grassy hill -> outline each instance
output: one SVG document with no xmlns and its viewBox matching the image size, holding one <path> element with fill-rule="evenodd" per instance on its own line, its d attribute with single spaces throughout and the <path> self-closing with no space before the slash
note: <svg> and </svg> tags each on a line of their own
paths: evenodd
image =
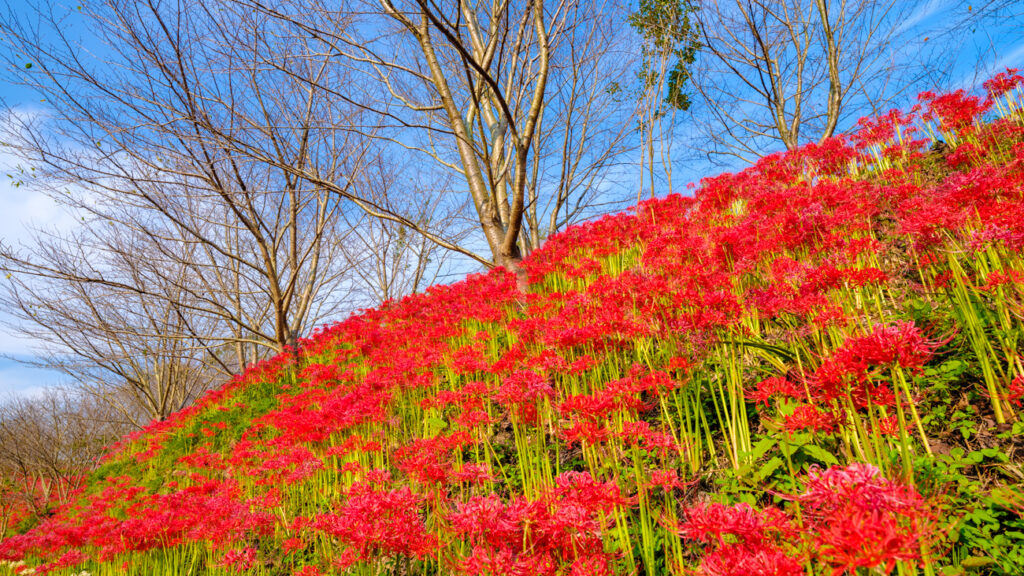
<svg viewBox="0 0 1024 576">
<path fill-rule="evenodd" d="M 750 169 L 703 180 L 691 198 L 674 194 L 563 232 L 527 259 L 531 292 L 519 294 L 514 276 L 500 269 L 397 301 L 318 330 L 293 350 L 257 365 L 181 413 L 119 443 L 96 469 L 77 501 L 0 543 L 0 555 L 11 573 L 118 575 L 512 574 L 528 575 L 676 574 L 739 575 L 1024 573 L 1024 425 L 1019 417 L 1024 390 L 1024 119 L 1020 77 L 1008 72 L 987 83 L 988 97 L 926 94 L 914 110 L 862 121 L 858 134 L 764 158 Z"/>
</svg>

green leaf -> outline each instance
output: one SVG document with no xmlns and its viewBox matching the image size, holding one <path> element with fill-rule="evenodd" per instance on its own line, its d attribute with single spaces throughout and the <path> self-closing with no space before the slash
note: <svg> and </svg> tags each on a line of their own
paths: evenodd
<svg viewBox="0 0 1024 576">
<path fill-rule="evenodd" d="M 974 570 L 988 566 L 994 563 L 993 559 L 985 557 L 979 557 L 974 556 L 963 559 L 961 566 L 969 570 Z"/>
<path fill-rule="evenodd" d="M 789 362 L 795 362 L 795 355 L 784 348 L 778 346 L 765 343 L 739 340 L 732 340 L 726 342 L 733 344 L 766 352 L 773 354 Z"/>
<path fill-rule="evenodd" d="M 770 476 L 772 474 L 783 465 L 783 460 L 778 457 L 773 457 L 760 467 L 755 473 L 753 479 L 759 482 Z"/>
<path fill-rule="evenodd" d="M 758 460 L 767 453 L 770 449 L 776 445 L 776 441 L 774 438 L 766 437 L 757 442 L 749 453 L 750 457 L 750 460 Z"/>
<path fill-rule="evenodd" d="M 433 437 L 447 426 L 447 422 L 443 419 L 439 417 L 433 416 L 426 419 L 424 423 L 425 432 L 424 437 Z"/>
<path fill-rule="evenodd" d="M 945 362 L 940 366 L 940 370 L 947 373 L 952 372 L 958 373 L 963 371 L 966 367 L 965 363 L 959 360 L 950 360 Z"/>
<path fill-rule="evenodd" d="M 790 434 L 787 443 L 791 448 L 798 449 L 808 444 L 810 444 L 813 440 L 813 436 L 810 434 L 802 432 L 798 432 Z"/>
<path fill-rule="evenodd" d="M 808 456 L 826 465 L 837 465 L 839 462 L 835 455 L 814 444 L 807 444 L 799 449 Z"/>
</svg>

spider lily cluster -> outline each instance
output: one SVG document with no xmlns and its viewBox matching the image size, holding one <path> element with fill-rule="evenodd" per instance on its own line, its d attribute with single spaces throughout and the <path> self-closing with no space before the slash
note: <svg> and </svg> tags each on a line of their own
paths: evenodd
<svg viewBox="0 0 1024 576">
<path fill-rule="evenodd" d="M 0 543 L 7 570 L 21 574 L 453 574 L 528 575 L 679 574 L 731 575 L 954 574 L 975 549 L 957 536 L 977 492 L 953 487 L 946 423 L 933 415 L 953 389 L 992 430 L 1017 430 L 1024 388 L 1021 345 L 1024 309 L 1024 122 L 1020 106 L 1022 77 L 1011 70 L 986 83 L 987 96 L 923 94 L 914 109 L 862 121 L 857 134 L 767 157 L 743 172 L 704 179 L 692 196 L 671 195 L 563 232 L 524 262 L 532 290 L 520 294 L 514 275 L 499 269 L 360 313 L 314 333 L 294 349 L 254 366 L 193 406 L 117 444 L 75 498 L 33 527 Z M 1019 488 L 1008 486 L 1006 511 L 1024 513 Z M 946 146 L 928 151 L 938 137 Z"/>
</svg>

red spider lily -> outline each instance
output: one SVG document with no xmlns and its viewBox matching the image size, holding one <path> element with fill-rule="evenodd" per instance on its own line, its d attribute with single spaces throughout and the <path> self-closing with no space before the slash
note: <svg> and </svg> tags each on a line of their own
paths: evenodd
<svg viewBox="0 0 1024 576">
<path fill-rule="evenodd" d="M 860 464 L 811 472 L 803 493 L 786 496 L 786 508 L 679 503 L 687 492 L 680 470 L 710 466 L 728 420 L 756 438 L 767 414 L 751 414 L 750 404 L 775 404 L 786 431 L 814 431 L 824 448 L 866 429 L 858 419 L 871 414 L 870 434 L 904 435 L 892 408 L 908 391 L 901 376 L 924 369 L 944 343 L 931 340 L 900 307 L 903 294 L 943 307 L 942 288 L 966 287 L 979 305 L 1008 304 L 1011 319 L 1024 284 L 1018 257 L 1024 238 L 1024 129 L 1015 118 L 981 124 L 996 97 L 1020 88 L 1020 76 L 1010 70 L 987 84 L 989 101 L 962 93 L 924 96 L 925 107 L 861 122 L 859 134 L 763 158 L 748 170 L 705 179 L 691 197 L 676 195 L 646 201 L 631 211 L 572 227 L 537 249 L 524 264 L 534 290 L 520 295 L 515 276 L 502 268 L 366 311 L 315 332 L 293 349 L 252 367 L 188 409 L 123 440 L 84 489 L 30 532 L 3 540 L 0 558 L 31 558 L 42 572 L 78 562 L 128 562 L 135 573 L 159 548 L 204 549 L 226 567 L 287 573 L 289 562 L 304 576 L 365 562 L 372 571 L 415 558 L 429 570 L 477 574 L 598 575 L 656 570 L 632 565 L 643 548 L 644 562 L 664 552 L 671 569 L 691 558 L 695 573 L 789 575 L 813 572 L 891 571 L 895 563 L 920 564 L 936 527 L 930 507 L 918 493 Z M 913 122 L 922 117 L 955 132 L 948 151 L 925 158 Z M 706 371 L 728 366 L 752 389 L 709 398 Z M 553 471 L 582 467 L 549 454 L 555 441 L 586 443 L 586 473 Z M 1019 407 L 1024 399 L 1024 376 L 1010 382 L 1007 399 Z M 644 518 L 673 518 L 682 510 L 681 524 L 638 529 Z M 963 260 L 964 274 L 950 272 L 950 262 Z M 328 494 L 342 496 L 327 510 Z"/>
<path fill-rule="evenodd" d="M 800 576 L 805 574 L 804 567 L 799 560 L 792 557 L 780 550 L 771 548 L 761 548 L 750 550 L 743 546 L 731 545 L 726 545 L 714 549 L 707 554 L 694 574 L 702 576 Z"/>
<path fill-rule="evenodd" d="M 1020 86 L 1024 81 L 1024 76 L 1017 73 L 1021 70 L 1015 68 L 1007 68 L 1004 72 L 1000 72 L 990 79 L 982 84 L 990 99 L 993 99 L 1004 95 Z"/>
<path fill-rule="evenodd" d="M 869 147 L 886 144 L 894 140 L 899 132 L 913 131 L 912 125 L 915 119 L 914 114 L 904 115 L 901 111 L 893 109 L 884 115 L 868 118 L 863 118 L 858 121 L 859 130 L 854 137 L 855 148 L 862 150 Z"/>
<path fill-rule="evenodd" d="M 804 391 L 796 384 L 783 377 L 772 377 L 758 383 L 756 389 L 751 391 L 746 392 L 746 396 L 749 400 L 753 400 L 759 404 L 763 403 L 767 407 L 769 399 L 780 396 L 787 398 L 796 399 L 805 395 Z"/>
<path fill-rule="evenodd" d="M 471 437 L 465 432 L 455 432 L 455 433 L 427 439 L 419 439 L 397 449 L 394 453 L 396 469 L 405 473 L 407 477 L 421 483 L 446 483 L 452 474 L 452 452 L 472 443 Z"/>
<path fill-rule="evenodd" d="M 689 482 L 684 482 L 679 479 L 678 471 L 673 469 L 668 470 L 652 469 L 650 472 L 650 478 L 646 486 L 660 488 L 665 490 L 682 489 L 686 488 L 696 482 L 696 480 Z"/>
<path fill-rule="evenodd" d="M 793 413 L 784 417 L 784 428 L 790 432 L 798 432 L 808 430 L 826 434 L 831 434 L 835 432 L 843 425 L 844 419 L 842 415 L 825 410 L 813 405 L 799 405 L 794 408 Z"/>
<path fill-rule="evenodd" d="M 331 536 L 354 551 L 358 560 L 368 561 L 380 555 L 397 554 L 421 558 L 431 555 L 438 545 L 437 538 L 426 530 L 420 512 L 421 499 L 406 488 L 379 490 L 368 484 L 358 483 L 347 491 L 343 502 L 335 508 L 335 512 L 321 515 L 315 518 L 311 524 L 313 528 Z"/>
<path fill-rule="evenodd" d="M 698 505 L 684 510 L 684 520 L 678 524 L 679 534 L 685 538 L 696 540 L 710 545 L 696 573 L 711 576 L 738 576 L 742 574 L 795 576 L 804 572 L 799 556 L 793 556 L 785 548 L 784 543 L 797 537 L 798 531 L 790 519 L 780 510 L 773 508 L 757 511 L 744 504 L 729 506 L 715 503 Z"/>
<path fill-rule="evenodd" d="M 471 344 L 458 349 L 452 354 L 451 367 L 459 374 L 473 374 L 479 372 L 486 372 L 492 363 L 485 353 L 485 348 L 483 344 Z"/>
<path fill-rule="evenodd" d="M 585 421 L 575 423 L 569 428 L 562 431 L 561 435 L 567 446 L 571 447 L 578 443 L 584 442 L 588 445 L 594 445 L 608 440 L 613 435 L 612 431 L 602 424 L 594 422 Z"/>
<path fill-rule="evenodd" d="M 572 417 L 586 421 L 595 422 L 605 420 L 612 412 L 620 408 L 611 396 L 605 395 L 596 396 L 587 394 L 570 396 L 557 405 L 558 412 L 565 417 Z"/>
<path fill-rule="evenodd" d="M 923 92 L 918 97 L 919 101 L 925 104 L 925 112 L 921 115 L 925 121 L 938 120 L 940 129 L 946 131 L 962 132 L 973 126 L 992 106 L 992 101 L 988 99 L 983 100 L 977 96 L 968 95 L 963 89 L 951 93 L 943 94 L 938 96 L 931 92 Z"/>
<path fill-rule="evenodd" d="M 1019 408 L 1024 407 L 1024 376 L 1017 376 L 1010 383 L 1006 397 L 1007 401 Z"/>
<path fill-rule="evenodd" d="M 726 544 L 726 535 L 734 536 L 743 542 L 754 546 L 763 544 L 776 538 L 789 538 L 795 536 L 797 531 L 787 516 L 780 510 L 773 508 L 757 511 L 745 504 L 730 506 L 714 503 L 698 505 L 684 510 L 684 519 L 677 528 L 682 536 L 706 543 Z"/>
<path fill-rule="evenodd" d="M 657 452 L 661 454 L 678 453 L 680 449 L 672 435 L 668 433 L 653 430 L 648 422 L 644 421 L 623 422 L 623 430 L 620 435 L 628 445 L 637 446 L 648 452 Z"/>
<path fill-rule="evenodd" d="M 301 538 L 294 537 L 283 540 L 281 548 L 286 555 L 291 554 L 297 551 L 304 549 L 306 545 Z"/>
<path fill-rule="evenodd" d="M 246 548 L 239 550 L 231 550 L 225 553 L 221 561 L 220 565 L 232 569 L 233 572 L 240 573 L 253 569 L 256 563 L 257 551 L 252 548 Z"/>
<path fill-rule="evenodd" d="M 911 487 L 883 478 L 876 467 L 857 463 L 844 467 L 833 467 L 825 471 L 814 468 L 807 476 L 805 493 L 789 498 L 801 504 L 803 516 L 813 534 L 813 549 L 820 558 L 832 566 L 834 576 L 861 567 L 872 568 L 883 567 L 888 574 L 897 561 L 917 561 L 921 559 L 922 549 L 935 534 L 935 521 L 928 506 L 921 496 Z"/>
<path fill-rule="evenodd" d="M 576 566 L 577 571 L 586 566 L 607 566 L 608 557 L 603 554 L 600 536 L 616 507 L 629 505 L 630 501 L 622 496 L 619 487 L 613 482 L 598 482 L 586 473 L 569 472 L 557 477 L 555 487 L 541 495 L 537 501 L 518 499 L 506 505 L 497 496 L 473 497 L 448 517 L 455 531 L 474 546 L 472 554 L 460 564 L 460 571 L 469 574 L 502 574 L 509 573 L 538 574 L 554 574 L 560 565 Z"/>
<path fill-rule="evenodd" d="M 893 397 L 885 385 L 871 382 L 869 377 L 883 368 L 895 366 L 911 369 L 919 369 L 932 357 L 933 352 L 947 341 L 928 341 L 922 331 L 911 322 L 898 322 L 888 326 L 879 326 L 866 336 L 850 338 L 826 360 L 814 373 L 810 380 L 810 391 L 814 399 L 824 402 L 845 398 L 849 394 L 860 408 L 870 403 L 886 406 Z M 809 417 L 810 413 L 800 416 L 804 418 Z"/>
</svg>

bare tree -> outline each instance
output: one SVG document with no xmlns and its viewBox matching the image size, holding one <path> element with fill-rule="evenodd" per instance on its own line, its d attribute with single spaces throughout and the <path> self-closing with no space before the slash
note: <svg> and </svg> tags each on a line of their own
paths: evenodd
<svg viewBox="0 0 1024 576">
<path fill-rule="evenodd" d="M 353 264 L 351 275 L 363 294 L 362 300 L 368 305 L 375 305 L 423 290 L 451 272 L 458 275 L 460 267 L 452 252 L 442 248 L 425 236 L 399 222 L 373 217 L 361 211 L 345 213 L 347 228 L 351 230 L 346 247 L 346 256 Z M 415 224 L 418 228 L 460 242 L 472 232 L 472 223 L 448 218 L 443 204 L 450 196 L 448 183 L 440 178 L 427 183 L 416 182 L 408 160 L 387 160 L 378 158 L 373 169 L 363 172 L 367 180 L 362 187 L 369 200 L 393 213 L 416 215 Z"/>
<path fill-rule="evenodd" d="M 119 438 L 126 430 L 99 405 L 89 398 L 58 389 L 51 389 L 39 396 L 30 398 L 10 398 L 0 405 L 0 477 L 7 482 L 7 506 L 18 505 L 37 515 L 45 512 L 48 506 L 67 502 L 70 496 L 82 483 L 103 452 L 105 446 Z"/>
<path fill-rule="evenodd" d="M 1018 40 L 1024 33 L 1024 5 L 1014 0 L 984 0 L 977 2 L 966 0 L 949 0 L 937 7 L 943 17 L 931 30 L 925 43 L 935 54 L 933 60 L 942 63 L 929 88 L 935 90 L 947 90 L 951 88 L 978 88 L 986 80 L 1006 67 L 1020 67 L 1022 58 Z M 955 70 L 959 78 L 951 76 Z"/>
<path fill-rule="evenodd" d="M 217 377 L 294 343 L 311 326 L 354 309 L 361 289 L 353 267 L 373 259 L 372 245 L 357 254 L 352 226 L 361 212 L 345 199 L 386 195 L 388 190 L 358 191 L 359 187 L 380 185 L 369 171 L 388 169 L 360 133 L 341 128 L 360 124 L 361 109 L 314 86 L 346 82 L 343 69 L 327 66 L 330 56 L 317 54 L 304 44 L 308 39 L 287 36 L 272 19 L 230 3 L 109 1 L 72 13 L 88 26 L 87 40 L 106 42 L 99 56 L 78 39 L 82 26 L 65 26 L 68 15 L 57 3 L 40 4 L 31 16 L 9 9 L 0 19 L 9 51 L 8 70 L 20 71 L 15 79 L 38 92 L 46 104 L 42 114 L 8 109 L 0 142 L 30 167 L 23 184 L 46 192 L 83 218 L 83 229 L 61 234 L 40 233 L 32 246 L 0 246 L 0 269 L 7 273 L 5 302 L 20 314 L 22 332 L 49 343 L 40 362 L 68 373 L 104 398 L 115 398 L 125 419 L 141 425 L 149 418 L 162 418 L 186 404 Z M 447 235 L 448 205 L 427 206 L 433 229 Z M 425 261 L 420 274 L 428 278 L 432 264 Z M 417 205 L 408 212 L 421 222 Z M 394 286 L 391 296 L 410 286 Z"/>
<path fill-rule="evenodd" d="M 159 421 L 186 406 L 237 367 L 237 359 L 229 359 L 219 349 L 207 350 L 195 333 L 209 334 L 209 329 L 195 330 L 204 319 L 190 318 L 194 300 L 180 289 L 189 270 L 182 267 L 174 282 L 154 284 L 147 271 L 153 264 L 140 258 L 141 254 L 91 244 L 88 240 L 103 239 L 109 229 L 81 229 L 71 236 L 42 238 L 31 268 L 24 268 L 16 275 L 11 274 L 0 301 L 14 318 L 8 327 L 39 343 L 38 357 L 28 362 L 64 373 L 81 390 L 114 408 L 122 421 L 140 428 L 155 419 Z M 85 279 L 98 276 L 101 269 L 104 282 L 90 282 Z M 87 254 L 92 267 L 85 270 Z M 44 276 L 29 276 L 33 271 Z"/>
<path fill-rule="evenodd" d="M 695 14 L 700 26 L 702 48 L 692 75 L 696 103 L 694 119 L 701 138 L 697 146 L 711 157 L 735 157 L 747 161 L 780 147 L 788 149 L 832 136 L 840 125 L 849 125 L 849 119 L 875 112 L 908 89 L 924 64 L 918 59 L 901 59 L 890 48 L 898 35 L 900 20 L 913 9 L 913 3 L 879 0 L 838 1 L 834 0 L 703 0 Z"/>
<path fill-rule="evenodd" d="M 553 5 L 542 0 L 479 2 L 354 2 L 341 11 L 330 3 L 317 1 L 275 4 L 246 0 L 242 3 L 293 27 L 296 34 L 314 38 L 321 45 L 315 52 L 334 56 L 334 66 L 352 71 L 360 81 L 342 88 L 319 79 L 312 85 L 340 99 L 356 102 L 370 114 L 372 128 L 359 132 L 434 161 L 432 170 L 457 174 L 472 207 L 481 242 L 455 242 L 418 225 L 414 219 L 351 192 L 340 192 L 373 216 L 396 222 L 480 263 L 518 269 L 518 261 L 550 233 L 588 213 L 588 208 L 610 199 L 592 192 L 626 151 L 630 122 L 610 89 L 616 75 L 631 58 L 620 34 L 622 20 L 616 21 L 617 5 L 563 0 Z M 306 170 L 296 169 L 294 175 L 331 186 Z"/>
<path fill-rule="evenodd" d="M 262 64 L 264 49 L 287 58 L 291 45 L 268 45 L 268 33 L 257 19 L 238 13 L 227 15 L 193 4 L 114 2 L 88 14 L 97 34 L 109 42 L 102 62 L 93 59 L 63 33 L 55 6 L 44 6 L 38 14 L 48 32 L 10 16 L 3 26 L 24 53 L 14 57 L 36 63 L 20 79 L 46 97 L 47 114 L 40 116 L 9 115 L 4 141 L 37 170 L 32 183 L 84 212 L 94 226 L 106 226 L 105 238 L 93 237 L 92 248 L 144 259 L 132 273 L 145 277 L 146 283 L 112 280 L 83 253 L 60 268 L 7 248 L 3 252 L 5 268 L 12 272 L 104 284 L 152 299 L 168 298 L 168 290 L 151 288 L 163 282 L 175 298 L 184 298 L 191 313 L 183 318 L 204 345 L 228 343 L 279 350 L 295 340 L 311 323 L 334 313 L 342 301 L 334 291 L 348 265 L 341 256 L 345 233 L 337 227 L 344 208 L 336 195 L 277 166 L 311 167 L 342 190 L 354 186 L 365 149 L 335 131 L 325 138 L 317 135 L 324 125 L 353 122 L 352 113 L 301 87 L 324 73 L 322 64 L 306 57 L 292 59 L 285 73 Z M 262 150 L 274 165 L 257 162 L 236 152 L 239 143 Z M 215 327 L 209 334 L 195 327 L 192 317 L 203 317 L 202 328 Z M 299 86 L 291 76 L 305 79 Z"/>
</svg>

